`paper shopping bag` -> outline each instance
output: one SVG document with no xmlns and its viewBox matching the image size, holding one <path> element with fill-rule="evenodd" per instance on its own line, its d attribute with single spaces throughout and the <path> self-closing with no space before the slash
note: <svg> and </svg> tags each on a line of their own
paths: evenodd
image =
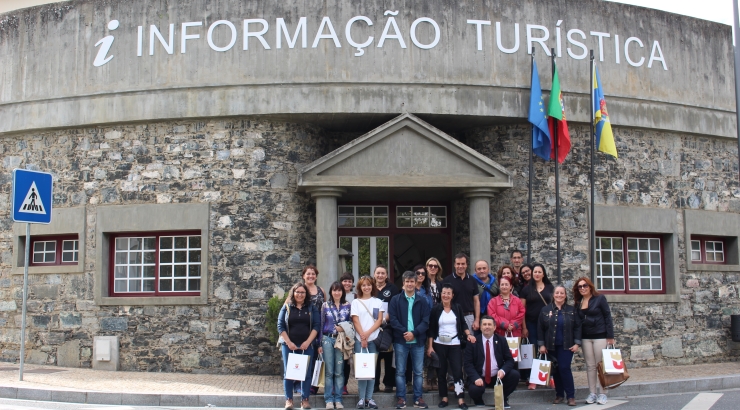
<svg viewBox="0 0 740 410">
<path fill-rule="evenodd" d="M 519 350 L 520 338 L 507 335 L 506 338 L 511 354 L 515 362 L 519 362 L 520 360 L 520 352 Z"/>
<path fill-rule="evenodd" d="M 494 404 L 496 409 L 504 409 L 504 398 L 503 385 L 501 379 L 497 377 L 496 383 L 494 387 Z"/>
<path fill-rule="evenodd" d="M 314 368 L 312 379 L 312 386 L 317 387 L 324 387 L 325 373 L 325 367 L 322 354 L 319 357 L 315 363 Z"/>
<path fill-rule="evenodd" d="M 524 338 L 520 346 L 519 351 L 520 360 L 519 363 L 519 369 L 532 369 L 532 362 L 534 358 L 533 354 L 534 350 L 533 345 L 529 343 L 528 339 Z"/>
<path fill-rule="evenodd" d="M 285 378 L 289 380 L 304 381 L 306 377 L 309 363 L 310 359 L 309 355 L 295 353 L 291 352 L 288 356 L 288 360 L 286 365 Z"/>
<path fill-rule="evenodd" d="M 613 345 L 612 348 L 602 349 L 602 364 L 605 374 L 619 374 L 624 373 L 625 366 L 622 357 L 620 349 L 615 349 Z"/>
<path fill-rule="evenodd" d="M 354 358 L 354 362 L 355 378 L 359 380 L 363 380 L 374 379 L 375 375 L 376 354 L 372 353 L 362 353 L 362 349 L 361 352 L 355 354 Z M 366 351 L 368 350 L 364 349 Z"/>
<path fill-rule="evenodd" d="M 551 362 L 546 360 L 534 359 L 532 363 L 532 369 L 529 382 L 533 384 L 547 386 L 549 381 L 551 370 Z"/>
</svg>

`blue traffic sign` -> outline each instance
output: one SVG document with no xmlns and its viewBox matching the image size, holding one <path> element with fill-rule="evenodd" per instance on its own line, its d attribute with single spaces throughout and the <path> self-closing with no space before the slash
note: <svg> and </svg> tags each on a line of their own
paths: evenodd
<svg viewBox="0 0 740 410">
<path fill-rule="evenodd" d="M 52 175 L 48 173 L 19 169 L 13 170 L 13 208 L 12 217 L 15 222 L 36 223 L 47 224 L 51 223 L 52 205 Z"/>
</svg>

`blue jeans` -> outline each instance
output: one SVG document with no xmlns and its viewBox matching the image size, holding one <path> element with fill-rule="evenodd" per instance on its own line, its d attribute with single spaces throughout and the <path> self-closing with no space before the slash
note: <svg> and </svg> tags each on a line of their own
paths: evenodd
<svg viewBox="0 0 740 410">
<path fill-rule="evenodd" d="M 323 357 L 325 365 L 325 375 L 324 398 L 326 403 L 336 402 L 337 403 L 342 403 L 342 387 L 344 384 L 344 378 L 343 371 L 344 363 L 342 351 L 333 347 L 337 339 L 327 336 L 323 336 L 322 341 Z M 336 385 L 336 392 L 334 391 Z"/>
<path fill-rule="evenodd" d="M 419 400 L 422 396 L 424 349 L 424 345 L 421 343 L 411 344 L 401 343 L 394 343 L 396 370 L 396 396 L 405 400 L 406 396 L 406 389 L 405 376 L 407 359 L 410 355 L 411 359 L 413 374 L 413 387 L 414 401 Z"/>
<path fill-rule="evenodd" d="M 553 372 L 557 397 L 561 397 L 574 398 L 575 392 L 574 381 L 571 366 L 573 355 L 574 353 L 560 345 L 555 345 L 555 351 L 549 353 L 553 355 L 556 359 L 558 364 L 557 371 Z"/>
<path fill-rule="evenodd" d="M 284 390 L 285 398 L 292 400 L 293 398 L 293 392 L 294 380 L 285 379 L 285 373 L 288 356 L 291 351 L 284 343 L 281 349 L 283 362 Z M 308 400 L 309 396 L 310 396 L 311 380 L 313 372 L 313 362 L 310 358 L 306 374 L 304 381 L 300 382 L 302 391 L 301 395 L 303 400 Z M 312 358 L 313 354 L 313 346 L 311 346 L 303 352 L 297 351 L 295 352 L 307 355 Z"/>
<path fill-rule="evenodd" d="M 374 379 L 365 379 L 361 380 L 358 380 L 358 395 L 359 399 L 364 399 L 365 401 L 373 399 L 372 398 L 374 387 Z M 362 343 L 355 339 L 354 349 L 355 353 L 377 353 L 377 349 L 374 341 L 370 341 L 367 343 L 368 347 L 366 348 L 362 348 L 361 344 Z M 341 395 L 341 391 L 339 394 Z"/>
</svg>

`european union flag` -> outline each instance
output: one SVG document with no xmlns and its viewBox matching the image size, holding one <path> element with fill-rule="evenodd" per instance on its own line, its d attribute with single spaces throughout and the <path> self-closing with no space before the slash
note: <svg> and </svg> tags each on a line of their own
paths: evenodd
<svg viewBox="0 0 740 410">
<path fill-rule="evenodd" d="M 545 160 L 549 160 L 551 155 L 551 147 L 550 134 L 548 124 L 546 117 L 545 101 L 542 94 L 536 62 L 533 61 L 531 84 L 530 104 L 528 117 L 528 121 L 533 125 L 532 132 L 532 148 L 534 153 Z"/>
</svg>

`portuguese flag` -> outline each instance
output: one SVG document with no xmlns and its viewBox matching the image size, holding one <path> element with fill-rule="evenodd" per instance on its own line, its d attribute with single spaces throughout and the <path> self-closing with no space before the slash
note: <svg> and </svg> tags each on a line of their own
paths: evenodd
<svg viewBox="0 0 740 410">
<path fill-rule="evenodd" d="M 563 102 L 561 89 L 556 64 L 553 62 L 554 71 L 550 96 L 547 112 L 548 116 L 548 124 L 551 137 L 551 158 L 555 158 L 555 143 L 558 142 L 558 155 L 557 162 L 562 163 L 571 149 L 571 142 L 566 119 Z M 554 127 L 557 120 L 557 136 L 555 136 Z"/>
</svg>

